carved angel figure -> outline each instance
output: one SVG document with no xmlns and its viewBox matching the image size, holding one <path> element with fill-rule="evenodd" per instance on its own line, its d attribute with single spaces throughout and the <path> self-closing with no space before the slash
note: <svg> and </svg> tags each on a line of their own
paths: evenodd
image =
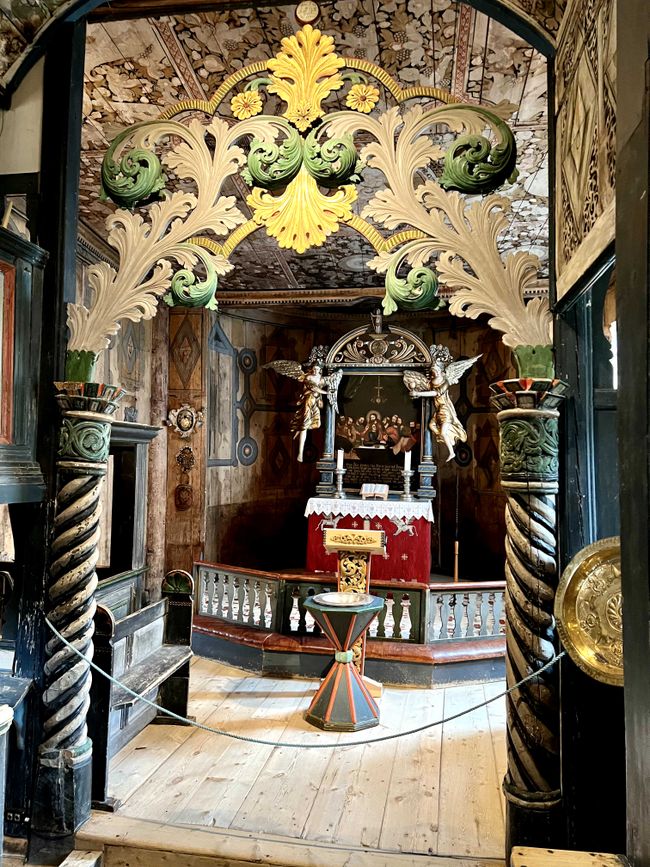
<svg viewBox="0 0 650 867">
<path fill-rule="evenodd" d="M 455 445 L 458 441 L 467 442 L 467 434 L 459 420 L 452 400 L 449 394 L 449 388 L 460 381 L 461 376 L 482 356 L 479 355 L 465 360 L 453 361 L 453 357 L 448 349 L 441 345 L 431 346 L 432 363 L 428 377 L 417 371 L 405 371 L 403 377 L 404 382 L 412 398 L 433 397 L 434 410 L 429 423 L 429 427 L 438 442 L 444 443 L 449 453 L 447 462 L 455 457 Z"/>
<path fill-rule="evenodd" d="M 323 374 L 324 359 L 326 352 L 326 347 L 314 347 L 306 364 L 306 371 L 299 362 L 281 360 L 269 362 L 265 367 L 270 368 L 281 374 L 297 380 L 303 384 L 298 407 L 292 419 L 291 428 L 299 440 L 298 461 L 302 462 L 305 444 L 308 430 L 319 428 L 321 423 L 320 411 L 323 406 L 322 396 L 326 396 L 332 407 L 335 414 L 338 414 L 337 392 L 343 374 L 342 370 L 337 370 L 327 376 Z"/>
</svg>

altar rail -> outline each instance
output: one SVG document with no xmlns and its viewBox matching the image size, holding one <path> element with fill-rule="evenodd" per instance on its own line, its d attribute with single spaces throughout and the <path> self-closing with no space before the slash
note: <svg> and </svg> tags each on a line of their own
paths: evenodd
<svg viewBox="0 0 650 867">
<path fill-rule="evenodd" d="M 372 581 L 372 593 L 385 599 L 386 604 L 380 615 L 371 625 L 368 635 L 373 639 L 424 644 L 443 641 L 476 640 L 504 634 L 503 607 L 504 582 L 471 582 L 434 584 L 377 582 Z M 289 573 L 271 573 L 219 564 L 196 562 L 194 568 L 198 613 L 238 625 L 295 636 L 320 634 L 320 629 L 304 606 L 310 596 L 337 589 L 334 575 L 308 575 L 303 572 Z"/>
</svg>

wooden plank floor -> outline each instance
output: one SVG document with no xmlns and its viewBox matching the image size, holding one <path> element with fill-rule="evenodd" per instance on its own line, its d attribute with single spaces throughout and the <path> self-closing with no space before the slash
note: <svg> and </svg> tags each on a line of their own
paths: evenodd
<svg viewBox="0 0 650 867">
<path fill-rule="evenodd" d="M 193 659 L 190 713 L 203 723 L 253 737 L 297 743 L 336 742 L 336 750 L 303 750 L 244 743 L 192 728 L 176 726 L 150 726 L 126 746 L 111 762 L 109 793 L 123 801 L 119 816 L 153 820 L 170 827 L 186 825 L 259 833 L 389 852 L 503 859 L 504 844 L 504 811 L 500 786 L 505 768 L 505 715 L 503 699 L 452 722 L 413 736 L 362 747 L 345 747 L 347 741 L 368 739 L 414 727 L 477 704 L 503 690 L 502 684 L 468 685 L 434 689 L 385 688 L 380 704 L 381 726 L 355 734 L 323 732 L 307 724 L 302 716 L 316 688 L 316 681 L 263 678 L 202 658 Z"/>
</svg>

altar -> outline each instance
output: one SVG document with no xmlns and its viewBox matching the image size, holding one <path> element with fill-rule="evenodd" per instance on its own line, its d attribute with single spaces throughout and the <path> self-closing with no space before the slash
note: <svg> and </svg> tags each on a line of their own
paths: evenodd
<svg viewBox="0 0 650 867">
<path fill-rule="evenodd" d="M 309 572 L 335 572 L 337 567 L 337 556 L 326 552 L 323 542 L 323 530 L 329 527 L 340 529 L 375 529 L 384 531 L 386 538 L 386 555 L 372 557 L 371 576 L 371 587 L 373 580 L 429 582 L 431 569 L 431 525 L 433 521 L 433 512 L 430 500 L 365 500 L 358 497 L 349 497 L 342 499 L 326 497 L 313 497 L 308 500 L 305 514 L 308 519 L 308 531 L 306 565 Z"/>
<path fill-rule="evenodd" d="M 433 522 L 432 499 L 436 497 L 434 447 L 437 442 L 444 446 L 448 462 L 456 457 L 455 448 L 468 437 L 458 417 L 449 390 L 470 369 L 479 356 L 454 360 L 450 350 L 441 344 L 427 345 L 421 337 L 399 326 L 385 324 L 380 309 L 370 315 L 370 323 L 346 333 L 330 347 L 315 345 L 305 363 L 280 358 L 267 363 L 266 367 L 301 382 L 302 388 L 291 426 L 298 443 L 298 461 L 303 461 L 309 432 L 323 426 L 323 447 L 315 466 L 320 473 L 314 496 L 309 499 L 305 513 L 308 520 L 306 567 L 309 572 L 335 572 L 337 567 L 337 555 L 326 553 L 322 534 L 326 528 L 383 530 L 387 544 L 385 556 L 373 556 L 370 580 L 429 582 L 431 570 L 431 526 Z"/>
</svg>

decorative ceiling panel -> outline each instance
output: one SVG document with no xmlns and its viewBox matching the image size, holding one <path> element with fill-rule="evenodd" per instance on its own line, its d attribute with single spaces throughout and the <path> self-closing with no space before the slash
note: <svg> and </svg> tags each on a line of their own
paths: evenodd
<svg viewBox="0 0 650 867">
<path fill-rule="evenodd" d="M 29 60 L 37 40 L 43 36 L 45 29 L 51 27 L 77 4 L 68 0 L 4 0 L 0 5 L 0 93 L 10 89 L 14 79 L 19 77 L 22 69 Z M 503 5 L 530 23 L 533 28 L 554 44 L 567 0 L 503 0 Z M 407 17 L 404 21 L 404 36 L 397 46 L 391 39 L 392 34 L 381 27 L 382 48 L 390 53 L 385 62 L 393 61 L 402 66 L 399 53 L 414 50 L 418 53 L 420 49 L 412 20 Z M 453 68 L 445 74 L 443 58 L 445 43 L 454 42 L 453 25 L 449 16 L 441 21 L 435 44 L 428 49 L 441 74 L 453 75 Z M 113 0 L 102 13 L 119 18 L 121 10 L 126 17 L 132 16 L 134 8 L 143 10 L 142 14 L 154 14 L 161 11 L 154 0 L 137 0 L 137 8 L 132 0 Z M 345 45 L 352 50 L 368 50 L 362 28 L 370 26 L 372 15 L 372 0 L 369 0 L 365 20 L 359 19 L 345 36 Z M 352 17 L 356 4 L 344 0 L 332 10 L 331 18 L 325 25 L 339 27 Z M 427 14 L 432 14 L 435 20 L 440 3 L 436 0 L 418 0 L 416 19 L 421 19 Z M 236 30 L 227 31 L 222 27 L 220 33 L 223 42 L 233 42 L 239 37 Z M 214 1 L 193 0 L 191 4 L 196 10 L 205 5 L 213 5 Z M 246 30 L 244 39 L 249 40 L 251 51 L 257 35 Z M 223 63 L 223 55 L 214 54 L 215 60 L 210 60 L 208 66 Z M 381 5 L 389 16 L 394 11 L 389 3 Z M 264 11 L 260 10 L 260 20 L 264 24 Z M 200 56 L 201 48 L 191 48 Z M 435 34 L 436 23 L 434 19 L 433 24 Z M 395 22 L 400 26 L 399 17 Z"/>
<path fill-rule="evenodd" d="M 390 71 L 403 85 L 428 84 L 448 89 L 463 100 L 490 105 L 506 99 L 518 107 L 511 123 L 517 139 L 519 178 L 501 191 L 513 200 L 508 231 L 501 240 L 502 250 L 527 249 L 540 257 L 543 277 L 548 268 L 548 215 L 546 59 L 504 26 L 457 0 L 394 0 L 379 5 L 371 0 L 338 0 L 321 4 L 320 29 L 334 38 L 338 54 L 370 59 Z M 280 50 L 282 38 L 299 30 L 292 5 L 93 24 L 88 27 L 80 190 L 81 217 L 103 235 L 104 221 L 115 205 L 100 201 L 100 165 L 107 147 L 116 134 L 131 124 L 156 117 L 167 106 L 182 99 L 210 97 L 228 73 L 256 61 L 268 59 Z M 301 255 L 282 249 L 260 230 L 230 257 L 235 269 L 219 282 L 222 290 L 362 287 L 381 286 L 382 278 L 363 265 L 373 254 L 363 238 L 347 228 L 328 239 L 327 244 Z M 367 167 L 353 209 L 358 214 L 384 182 L 382 174 Z M 245 200 L 248 188 L 237 175 L 223 192 L 235 196 L 242 213 L 251 216 Z M 325 110 L 343 107 L 334 91 L 324 102 Z M 228 122 L 233 120 L 227 100 L 218 111 Z M 265 112 L 272 112 L 274 97 L 267 93 Z M 379 104 L 383 110 L 391 104 L 383 93 Z"/>
</svg>

